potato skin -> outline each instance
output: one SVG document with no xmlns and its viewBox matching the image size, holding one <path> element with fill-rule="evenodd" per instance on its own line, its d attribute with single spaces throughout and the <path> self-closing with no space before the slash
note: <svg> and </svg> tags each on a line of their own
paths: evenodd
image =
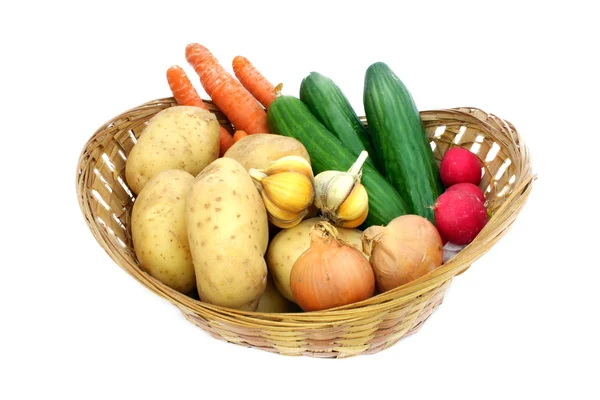
<svg viewBox="0 0 600 400">
<path fill-rule="evenodd" d="M 288 229 L 284 229 L 277 233 L 270 242 L 266 257 L 269 272 L 274 284 L 281 294 L 287 299 L 295 302 L 291 289 L 290 282 L 290 275 L 293 265 L 300 255 L 310 248 L 310 231 L 315 224 L 323 219 L 319 217 L 315 217 L 303 221 L 295 227 Z M 357 229 L 338 228 L 339 238 L 344 240 L 352 244 L 362 251 L 361 236 L 363 232 Z"/>
<path fill-rule="evenodd" d="M 185 213 L 189 240 L 196 276 L 197 288 L 201 300 L 213 304 L 238 309 L 254 311 L 266 287 L 267 269 L 264 256 L 268 243 L 268 220 L 263 202 L 248 173 L 237 161 L 227 158 L 219 158 L 203 170 L 195 179 L 186 199 Z"/>
<path fill-rule="evenodd" d="M 218 157 L 219 147 L 219 125 L 214 114 L 199 107 L 187 106 L 174 106 L 161 111 L 152 117 L 129 154 L 126 164 L 126 181 L 135 194 L 139 193 L 150 178 L 162 171 L 172 169 L 182 169 L 195 176 L 204 168 Z"/>
<path fill-rule="evenodd" d="M 161 172 L 149 180 L 134 202 L 131 219 L 132 238 L 135 251 L 142 268 L 152 276 L 173 289 L 185 294 L 193 290 L 196 284 L 193 264 L 189 246 L 185 223 L 185 199 L 194 179 L 193 175 L 181 170 L 168 170 Z"/>
<path fill-rule="evenodd" d="M 272 279 L 268 278 L 266 288 L 258 303 L 257 312 L 268 313 L 284 313 L 301 311 L 297 305 L 286 298 L 277 290 L 272 281 Z"/>
<path fill-rule="evenodd" d="M 223 156 L 238 161 L 247 171 L 251 168 L 261 169 L 265 169 L 273 162 L 285 156 L 296 155 L 305 158 L 310 164 L 310 157 L 306 149 L 302 143 L 294 138 L 272 134 L 253 134 L 243 138 L 234 144 Z"/>
</svg>

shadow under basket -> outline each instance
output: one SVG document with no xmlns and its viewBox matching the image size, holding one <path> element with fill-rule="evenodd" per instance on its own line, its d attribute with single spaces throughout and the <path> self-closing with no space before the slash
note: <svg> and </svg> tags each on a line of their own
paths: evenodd
<svg viewBox="0 0 600 400">
<path fill-rule="evenodd" d="M 208 304 L 172 290 L 142 270 L 133 250 L 130 228 L 131 213 L 134 197 L 125 180 L 126 159 L 148 120 L 161 110 L 177 105 L 172 97 L 151 101 L 121 114 L 100 127 L 86 144 L 79 158 L 77 170 L 77 193 L 80 206 L 87 223 L 95 238 L 115 262 L 148 289 L 177 306 L 188 320 L 217 338 L 238 344 L 287 355 L 305 355 L 317 357 L 344 357 L 381 351 L 418 330 L 441 302 L 452 279 L 464 271 L 505 235 L 524 205 L 532 187 L 534 177 L 528 150 L 513 125 L 493 115 L 474 108 L 461 108 L 420 112 L 438 163 L 449 148 L 459 146 L 468 149 L 481 159 L 485 168 L 481 185 L 487 199 L 486 206 L 493 216 L 474 241 L 449 261 L 429 274 L 408 284 L 358 303 L 319 312 L 273 314 L 241 311 Z M 207 102 L 211 111 L 216 115 L 221 125 L 232 129 L 225 116 L 211 103 Z"/>
</svg>

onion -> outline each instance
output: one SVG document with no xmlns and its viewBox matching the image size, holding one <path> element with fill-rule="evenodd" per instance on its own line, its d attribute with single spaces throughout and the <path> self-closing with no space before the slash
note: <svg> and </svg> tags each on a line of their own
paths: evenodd
<svg viewBox="0 0 600 400">
<path fill-rule="evenodd" d="M 415 215 L 404 215 L 394 219 L 386 227 L 378 226 L 372 226 L 365 230 L 362 237 L 363 250 L 366 254 L 370 254 L 370 262 L 374 271 L 378 289 L 382 292 L 390 290 L 410 282 L 432 271 L 442 264 L 443 252 L 442 240 L 435 226 L 425 218 Z"/>
<path fill-rule="evenodd" d="M 348 243 L 338 238 L 336 229 L 326 221 L 322 221 L 315 224 L 310 233 L 311 241 L 310 248 L 297 259 L 292 268 L 290 276 L 290 283 L 293 296 L 299 306 L 305 311 L 317 311 L 349 304 L 367 299 L 373 295 L 375 287 L 375 279 L 373 271 L 366 257 L 358 250 Z"/>
</svg>

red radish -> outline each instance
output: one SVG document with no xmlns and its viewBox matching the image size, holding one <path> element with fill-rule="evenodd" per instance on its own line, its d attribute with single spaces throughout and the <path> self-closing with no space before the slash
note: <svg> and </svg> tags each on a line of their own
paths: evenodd
<svg viewBox="0 0 600 400">
<path fill-rule="evenodd" d="M 466 191 L 473 194 L 484 204 L 485 204 L 486 199 L 485 199 L 483 191 L 477 186 L 473 184 L 468 182 L 463 182 L 465 183 L 459 183 L 451 186 L 445 191 L 450 191 L 459 190 Z"/>
<path fill-rule="evenodd" d="M 446 188 L 450 187 L 455 184 L 467 182 L 479 185 L 482 174 L 482 166 L 481 162 L 477 156 L 471 152 L 460 147 L 453 147 L 446 152 L 441 161 L 440 168 L 440 175 L 442 182 Z"/>
<path fill-rule="evenodd" d="M 443 238 L 452 243 L 459 245 L 465 245 L 471 242 L 483 228 L 488 220 L 488 216 L 487 211 L 484 205 L 476 196 L 469 192 L 457 190 L 445 192 L 439 196 L 434 205 L 434 217 L 437 228 Z"/>
</svg>

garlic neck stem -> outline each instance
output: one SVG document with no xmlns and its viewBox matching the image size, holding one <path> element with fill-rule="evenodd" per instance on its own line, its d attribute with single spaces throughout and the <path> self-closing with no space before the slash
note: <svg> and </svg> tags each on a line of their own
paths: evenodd
<svg viewBox="0 0 600 400">
<path fill-rule="evenodd" d="M 359 175 L 360 172 L 363 166 L 363 165 L 368 157 L 368 152 L 364 150 L 363 150 L 356 161 L 351 167 L 348 171 L 350 173 L 354 175 Z"/>
</svg>

